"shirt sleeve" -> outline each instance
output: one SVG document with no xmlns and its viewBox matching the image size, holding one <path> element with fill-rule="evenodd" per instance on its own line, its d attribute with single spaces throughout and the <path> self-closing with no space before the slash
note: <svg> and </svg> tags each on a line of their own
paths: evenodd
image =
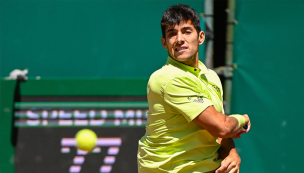
<svg viewBox="0 0 304 173">
<path fill-rule="evenodd" d="M 172 106 L 173 107 L 186 118 L 189 123 L 191 121 L 207 108 L 213 104 L 210 98 L 209 91 L 198 82 L 194 81 L 189 78 L 184 77 L 184 78 L 180 77 L 178 78 L 174 78 L 168 81 L 166 85 L 163 88 L 163 95 L 165 102 Z"/>
</svg>

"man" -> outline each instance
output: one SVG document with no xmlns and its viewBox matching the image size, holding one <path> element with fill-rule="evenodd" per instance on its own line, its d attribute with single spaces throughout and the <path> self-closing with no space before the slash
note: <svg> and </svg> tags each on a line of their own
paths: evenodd
<svg viewBox="0 0 304 173">
<path fill-rule="evenodd" d="M 163 46 L 168 52 L 169 56 L 167 62 L 163 67 L 152 74 L 149 80 L 147 91 L 149 107 L 148 117 L 145 136 L 143 136 L 139 142 L 138 157 L 138 167 L 139 173 L 174 173 L 178 172 L 183 173 L 221 173 L 230 171 L 230 173 L 238 173 L 241 160 L 235 148 L 232 138 L 240 138 L 240 135 L 249 131 L 250 127 L 250 121 L 248 115 L 234 115 L 228 116 L 224 115 L 222 96 L 222 86 L 218 76 L 214 71 L 207 69 L 199 59 L 198 51 L 205 38 L 204 32 L 200 30 L 200 20 L 198 14 L 189 6 L 179 4 L 170 7 L 165 11 L 161 20 L 161 25 L 163 36 L 161 40 Z M 246 123 L 249 127 L 247 130 L 241 129 Z"/>
</svg>

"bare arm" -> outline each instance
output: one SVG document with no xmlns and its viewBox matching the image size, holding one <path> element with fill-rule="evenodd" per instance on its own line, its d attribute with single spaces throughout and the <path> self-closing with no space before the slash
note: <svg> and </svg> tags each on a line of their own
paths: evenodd
<svg viewBox="0 0 304 173">
<path fill-rule="evenodd" d="M 238 125 L 238 121 L 234 118 L 233 117 L 229 117 L 215 110 L 214 106 L 211 106 L 206 109 L 192 121 L 196 123 L 207 130 L 210 134 L 214 136 L 223 138 L 236 137 L 241 131 L 241 130 Z M 250 121 L 248 115 L 242 115 L 245 119 L 245 124 L 249 124 L 250 127 Z M 246 131 L 248 132 L 250 128 L 251 127 Z"/>
<path fill-rule="evenodd" d="M 236 149 L 235 146 L 234 142 L 232 138 L 219 138 L 218 141 L 221 145 L 221 146 L 218 151 L 219 157 L 219 158 L 223 159 L 221 163 L 221 167 L 216 170 L 216 173 L 226 173 L 229 171 L 230 171 L 229 173 L 239 173 L 241 159 L 238 154 Z"/>
</svg>

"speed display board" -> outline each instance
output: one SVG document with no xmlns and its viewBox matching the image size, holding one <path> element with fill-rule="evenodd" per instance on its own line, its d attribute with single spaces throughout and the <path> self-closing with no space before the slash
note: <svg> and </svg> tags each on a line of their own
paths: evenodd
<svg viewBox="0 0 304 173">
<path fill-rule="evenodd" d="M 148 108 L 147 102 L 137 101 L 117 102 L 113 101 L 109 102 L 104 101 L 102 102 L 16 102 L 14 113 L 14 127 L 16 132 L 15 161 L 15 172 L 19 173 L 112 173 L 137 172 L 137 161 L 136 156 L 137 152 L 138 140 L 144 135 Z M 76 149 L 74 136 L 80 129 L 88 128 L 92 130 L 97 134 L 98 138 L 95 149 L 90 153 Z"/>
</svg>

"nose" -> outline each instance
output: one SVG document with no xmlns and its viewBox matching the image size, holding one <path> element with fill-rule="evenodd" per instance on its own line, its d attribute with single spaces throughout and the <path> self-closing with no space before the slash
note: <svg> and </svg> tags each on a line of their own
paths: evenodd
<svg viewBox="0 0 304 173">
<path fill-rule="evenodd" d="M 178 32 L 180 33 L 177 34 L 176 41 L 178 44 L 182 44 L 184 42 L 184 38 L 182 33 Z"/>
</svg>

